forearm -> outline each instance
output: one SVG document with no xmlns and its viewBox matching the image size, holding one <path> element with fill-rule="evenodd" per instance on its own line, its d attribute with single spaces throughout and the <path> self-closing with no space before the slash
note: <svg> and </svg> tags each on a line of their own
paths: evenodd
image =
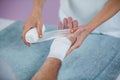
<svg viewBox="0 0 120 80">
<path fill-rule="evenodd" d="M 65 37 L 56 38 L 51 45 L 49 54 L 45 62 L 38 72 L 37 72 L 33 78 L 33 80 L 57 80 L 57 76 L 59 69 L 61 65 L 61 63 L 65 57 L 67 52 L 71 45 L 74 41 L 72 41 L 72 36 L 74 36 L 70 34 Z M 79 33 L 78 31 L 76 34 Z"/>
<path fill-rule="evenodd" d="M 32 13 L 39 13 L 37 14 L 41 13 L 46 0 L 34 0 L 33 9 L 32 8 Z"/>
<path fill-rule="evenodd" d="M 89 33 L 99 26 L 100 25 L 109 19 L 117 13 L 120 9 L 120 0 L 109 0 L 99 13 L 85 26 L 87 26 L 87 30 Z"/>
<path fill-rule="evenodd" d="M 61 63 L 61 61 L 60 60 L 55 58 L 50 57 L 48 58 L 47 58 L 45 62 L 38 72 L 36 73 L 32 80 L 57 80 L 57 76 Z M 36 77 L 37 76 L 39 77 Z"/>
</svg>

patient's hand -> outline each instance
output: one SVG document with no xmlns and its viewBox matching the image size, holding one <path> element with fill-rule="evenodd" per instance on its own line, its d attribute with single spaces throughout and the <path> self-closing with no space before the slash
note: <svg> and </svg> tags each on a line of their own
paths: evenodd
<svg viewBox="0 0 120 80">
<path fill-rule="evenodd" d="M 67 53 L 67 55 L 70 53 L 72 53 L 70 52 L 79 47 L 80 47 L 80 46 L 87 36 L 88 36 L 89 32 L 87 31 L 87 27 L 84 25 L 85 26 L 81 25 L 79 27 L 78 22 L 77 20 L 74 20 L 70 17 L 67 18 L 64 18 L 63 23 L 63 25 L 61 21 L 59 24 L 59 26 L 58 24 L 59 29 L 70 29 L 70 32 L 73 33 L 77 31 L 80 32 L 75 36 L 76 35 L 72 35 L 73 39 L 76 38 L 76 39 L 70 48 Z"/>
<path fill-rule="evenodd" d="M 78 28 L 78 21 L 76 20 L 74 20 L 70 17 L 66 18 L 63 19 L 63 23 L 61 22 L 58 24 L 58 28 L 61 29 L 67 29 Z"/>
</svg>

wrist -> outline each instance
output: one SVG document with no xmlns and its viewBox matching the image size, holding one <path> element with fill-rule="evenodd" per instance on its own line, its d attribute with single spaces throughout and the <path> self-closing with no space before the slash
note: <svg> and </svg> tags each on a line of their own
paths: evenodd
<svg viewBox="0 0 120 80">
<path fill-rule="evenodd" d="M 31 16 L 37 18 L 41 16 L 42 16 L 42 12 L 39 10 L 34 10 L 31 12 Z"/>
<path fill-rule="evenodd" d="M 86 31 L 85 29 L 86 33 L 86 34 L 90 34 L 95 28 L 96 30 L 96 25 L 92 24 L 87 23 L 89 24 L 86 25 Z"/>
<path fill-rule="evenodd" d="M 91 29 L 89 25 L 83 25 L 80 27 L 84 27 L 84 31 L 82 33 L 86 34 L 87 35 L 91 33 Z"/>
<path fill-rule="evenodd" d="M 91 29 L 89 27 L 91 26 L 86 25 L 82 26 L 86 28 L 85 29 L 81 34 L 80 37 L 81 35 L 83 40 L 84 39 L 91 33 Z"/>
<path fill-rule="evenodd" d="M 41 9 L 33 8 L 32 13 L 32 14 L 37 15 L 38 15 L 42 14 L 42 10 Z"/>
</svg>

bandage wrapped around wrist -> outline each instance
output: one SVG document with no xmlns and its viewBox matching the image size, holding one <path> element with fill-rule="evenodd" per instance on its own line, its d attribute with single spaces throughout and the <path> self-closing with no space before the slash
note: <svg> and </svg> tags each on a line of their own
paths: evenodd
<svg viewBox="0 0 120 80">
<path fill-rule="evenodd" d="M 64 37 L 58 37 L 60 38 L 56 38 L 53 42 L 50 48 L 50 52 L 48 56 L 49 57 L 57 58 L 58 59 L 62 61 L 63 61 L 64 57 L 65 57 L 67 52 L 71 45 L 71 42 L 68 38 Z"/>
</svg>

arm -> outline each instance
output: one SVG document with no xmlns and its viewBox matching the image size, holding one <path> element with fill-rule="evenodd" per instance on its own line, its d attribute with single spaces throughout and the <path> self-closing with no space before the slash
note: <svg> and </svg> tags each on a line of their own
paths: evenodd
<svg viewBox="0 0 120 80">
<path fill-rule="evenodd" d="M 41 39 L 42 35 L 42 24 L 43 26 L 42 12 L 43 6 L 46 0 L 34 0 L 34 3 L 33 8 L 31 14 L 26 21 L 23 26 L 23 28 L 22 37 L 21 35 L 22 39 L 27 46 L 30 46 L 30 43 L 26 42 L 25 37 L 26 32 L 32 28 L 36 27 L 37 29 L 38 34 Z"/>
<path fill-rule="evenodd" d="M 42 13 L 42 11 L 44 4 L 46 0 L 34 0 L 34 2 L 32 12 L 34 14 L 38 14 Z"/>
<path fill-rule="evenodd" d="M 32 80 L 57 80 L 57 76 L 61 63 L 61 61 L 60 60 L 56 58 L 50 58 L 52 57 L 48 58 L 47 58 L 45 62 L 38 72 L 36 73 Z"/>
<path fill-rule="evenodd" d="M 92 31 L 100 25 L 115 15 L 120 9 L 120 0 L 109 0 L 99 13 L 87 24 L 87 28 L 89 29 L 87 29 L 90 33 Z"/>
<path fill-rule="evenodd" d="M 78 36 L 77 40 L 72 46 L 69 50 L 68 53 L 69 53 L 76 48 L 78 48 L 90 33 L 100 25 L 109 19 L 117 13 L 120 9 L 120 0 L 109 0 L 99 13 L 87 24 L 83 26 L 86 26 L 86 30 L 82 33 L 80 34 L 82 35 Z M 81 28 L 81 27 L 82 26 L 78 27 Z"/>
<path fill-rule="evenodd" d="M 48 56 L 48 57 L 43 65 L 40 69 L 35 75 L 32 80 L 57 80 L 57 76 L 59 69 L 61 65 L 61 61 L 62 62 L 64 58 L 67 54 L 66 54 L 72 43 L 73 44 L 76 40 L 78 35 L 80 35 L 82 31 L 81 30 L 77 30 L 77 31 L 73 33 L 69 33 L 69 34 L 65 36 L 67 37 L 62 37 L 58 38 L 58 37 L 54 40 L 50 48 L 50 52 Z"/>
</svg>

